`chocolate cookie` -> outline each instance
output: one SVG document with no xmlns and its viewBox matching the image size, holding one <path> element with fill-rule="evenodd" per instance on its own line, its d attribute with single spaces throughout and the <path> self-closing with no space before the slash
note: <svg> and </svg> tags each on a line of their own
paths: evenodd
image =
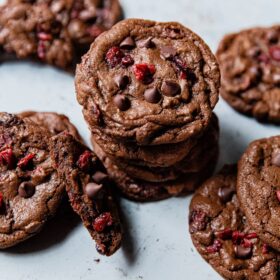
<svg viewBox="0 0 280 280">
<path fill-rule="evenodd" d="M 107 170 L 108 174 L 114 181 L 124 196 L 132 200 L 144 202 L 162 200 L 170 197 L 175 196 L 186 194 L 191 192 L 204 180 L 211 176 L 215 168 L 217 162 L 218 156 L 218 151 L 214 151 L 212 159 L 205 168 L 198 172 L 188 173 L 181 176 L 175 180 L 163 182 L 149 182 L 141 180 L 136 179 L 131 177 L 125 172 L 121 170 L 118 166 L 112 163 L 110 159 L 106 156 L 100 147 L 95 144 L 95 151 L 98 156 L 102 161 Z"/>
<path fill-rule="evenodd" d="M 69 133 L 75 137 L 75 138 L 81 142 L 82 142 L 82 139 L 77 129 L 70 121 L 68 117 L 62 114 L 58 114 L 53 112 L 42 112 L 27 111 L 16 115 L 20 117 L 20 118 L 24 118 L 26 120 L 30 120 L 40 126 L 42 126 L 49 130 L 51 134 L 56 135 L 60 133 L 65 131 Z"/>
<path fill-rule="evenodd" d="M 43 62 L 63 68 L 73 68 L 80 57 L 89 47 L 96 37 L 109 28 L 119 20 L 121 16 L 121 9 L 118 0 L 37 0 L 33 1 L 23 0 L 10 0 L 4 5 L 0 7 L 0 58 L 4 59 L 8 56 L 13 55 L 20 59 L 30 58 L 39 60 Z"/>
<path fill-rule="evenodd" d="M 219 273 L 226 279 L 246 279 L 250 280 L 261 279 L 279 279 L 278 269 L 279 265 L 279 255 L 265 243 L 261 241 L 257 234 L 247 221 L 239 206 L 236 194 L 236 175 L 237 171 L 235 166 L 227 166 L 217 175 L 206 181 L 197 191 L 192 199 L 190 206 L 189 223 L 189 228 L 194 246 L 206 261 Z"/>
<path fill-rule="evenodd" d="M 217 52 L 217 58 L 221 67 L 222 77 L 222 81 L 221 94 L 226 101 L 234 108 L 240 112 L 252 116 L 261 121 L 267 121 L 280 124 L 280 89 L 279 85 L 280 81 L 280 25 L 267 28 L 255 28 L 228 35 L 222 40 Z"/>
<path fill-rule="evenodd" d="M 140 145 L 155 145 L 182 142 L 193 136 L 201 133 L 209 124 L 212 115 L 212 111 L 218 100 L 218 94 L 220 82 L 220 74 L 218 65 L 214 56 L 202 39 L 190 30 L 178 23 L 159 23 L 151 21 L 136 19 L 128 19 L 119 23 L 107 32 L 100 35 L 83 58 L 82 62 L 78 67 L 76 75 L 76 88 L 78 100 L 83 107 L 83 112 L 92 132 L 98 131 L 121 141 L 133 141 Z"/>
<path fill-rule="evenodd" d="M 50 149 L 51 135 L 49 131 L 30 122 L 24 121 L 16 116 L 5 113 L 0 113 L 0 225 L 0 248 L 5 248 L 10 247 L 29 238 L 40 231 L 43 226 L 50 217 L 54 215 L 64 193 L 64 184 L 60 179 L 57 173 L 50 155 Z"/>
<path fill-rule="evenodd" d="M 92 135 L 92 140 L 97 143 L 108 156 L 112 160 L 132 166 L 134 165 L 142 167 L 148 167 L 153 169 L 158 168 L 165 168 L 173 166 L 176 164 L 180 164 L 184 159 L 189 158 L 193 160 L 196 156 L 191 153 L 195 150 L 196 152 L 200 151 L 202 146 L 210 139 L 216 142 L 218 141 L 219 133 L 219 125 L 217 115 L 213 114 L 209 127 L 202 134 L 195 137 L 192 137 L 186 141 L 174 144 L 146 146 L 139 146 L 134 143 L 116 141 L 112 138 L 104 135 L 98 134 Z"/>
<path fill-rule="evenodd" d="M 238 198 L 250 225 L 255 230 L 262 240 L 275 249 L 280 250 L 280 136 L 259 140 L 252 143 L 248 148 L 242 157 L 239 163 L 239 167 L 237 189 Z"/>
<path fill-rule="evenodd" d="M 95 154 L 69 134 L 63 133 L 54 137 L 53 150 L 53 156 L 58 166 L 58 171 L 61 177 L 66 184 L 66 188 L 72 208 L 81 218 L 85 226 L 96 243 L 96 247 L 99 253 L 104 254 L 108 256 L 113 254 L 120 246 L 122 235 L 122 231 L 117 206 L 111 191 L 112 184 L 109 180 L 105 170 L 101 163 L 97 158 Z"/>
</svg>

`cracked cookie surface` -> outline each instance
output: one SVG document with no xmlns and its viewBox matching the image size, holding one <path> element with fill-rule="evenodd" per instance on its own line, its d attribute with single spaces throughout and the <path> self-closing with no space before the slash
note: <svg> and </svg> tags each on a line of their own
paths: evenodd
<svg viewBox="0 0 280 280">
<path fill-rule="evenodd" d="M 252 280 L 259 279 L 279 279 L 278 269 L 279 263 L 279 254 L 262 241 L 256 232 L 250 225 L 241 209 L 237 199 L 236 190 L 237 170 L 236 166 L 226 166 L 215 176 L 207 180 L 196 192 L 190 204 L 189 225 L 189 229 L 194 246 L 206 261 L 219 273 L 226 279 L 233 279 L 231 280 L 244 279 Z"/>
</svg>

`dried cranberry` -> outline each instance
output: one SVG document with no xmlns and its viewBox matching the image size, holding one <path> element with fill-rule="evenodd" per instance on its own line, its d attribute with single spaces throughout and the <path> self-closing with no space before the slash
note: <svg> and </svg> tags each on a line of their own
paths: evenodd
<svg viewBox="0 0 280 280">
<path fill-rule="evenodd" d="M 124 53 L 122 52 L 120 48 L 115 46 L 115 47 L 110 48 L 106 54 L 106 61 L 111 68 L 113 68 L 117 66 L 117 65 L 121 63 L 123 56 L 124 58 Z"/>
<path fill-rule="evenodd" d="M 245 238 L 248 239 L 253 239 L 258 238 L 258 235 L 254 232 L 252 233 L 246 234 Z"/>
<path fill-rule="evenodd" d="M 40 60 L 45 60 L 46 56 L 46 46 L 44 41 L 40 40 L 38 43 L 37 52 L 38 58 L 42 59 Z"/>
<path fill-rule="evenodd" d="M 244 248 L 248 248 L 252 247 L 252 242 L 249 240 L 245 238 L 246 239 L 243 239 L 241 244 Z"/>
<path fill-rule="evenodd" d="M 0 152 L 0 164 L 5 165 L 9 166 L 8 167 L 8 168 L 12 168 L 13 167 L 14 159 L 13 152 L 11 148 L 8 148 Z"/>
<path fill-rule="evenodd" d="M 111 214 L 108 212 L 104 212 L 106 213 L 102 213 L 99 217 L 98 216 L 95 220 L 93 224 L 94 230 L 98 232 L 102 232 L 107 226 L 111 226 L 113 224 L 113 220 Z"/>
<path fill-rule="evenodd" d="M 273 46 L 269 48 L 269 53 L 271 58 L 276 61 L 280 61 L 280 46 Z"/>
<path fill-rule="evenodd" d="M 240 244 L 243 239 L 245 238 L 245 234 L 238 231 L 234 231 L 232 234 L 232 240 L 234 244 Z"/>
<path fill-rule="evenodd" d="M 77 164 L 80 169 L 84 169 L 88 167 L 89 167 L 90 161 L 92 157 L 92 153 L 91 152 L 87 150 L 88 151 L 86 151 L 82 154 L 80 156 L 77 162 Z"/>
<path fill-rule="evenodd" d="M 30 164 L 32 160 L 35 156 L 35 155 L 31 153 L 27 155 L 21 159 L 19 161 L 17 165 L 20 168 L 25 168 Z"/>
<path fill-rule="evenodd" d="M 134 60 L 133 59 L 130 55 L 127 55 L 123 57 L 121 61 L 122 66 L 127 67 L 128 67 L 134 64 Z"/>
<path fill-rule="evenodd" d="M 262 249 L 262 254 L 268 254 L 269 252 L 269 250 L 270 248 L 268 244 L 263 244 Z"/>
<path fill-rule="evenodd" d="M 207 247 L 206 250 L 209 253 L 215 253 L 219 251 L 222 247 L 222 242 L 220 240 L 216 239 L 213 244 Z"/>
<path fill-rule="evenodd" d="M 267 64 L 268 63 L 270 59 L 269 56 L 264 53 L 261 53 L 258 57 L 258 59 L 259 61 L 264 63 Z"/>
<path fill-rule="evenodd" d="M 136 79 L 146 84 L 147 83 L 151 83 L 153 80 L 153 75 L 155 74 L 156 70 L 155 66 L 151 64 L 148 64 L 144 63 L 142 64 L 136 64 L 134 67 L 134 72 Z"/>
<path fill-rule="evenodd" d="M 196 233 L 194 232 L 200 231 L 205 229 L 208 223 L 209 219 L 205 212 L 204 212 L 200 210 L 195 210 L 191 212 L 190 217 L 190 232 L 192 233 Z"/>
<path fill-rule="evenodd" d="M 232 230 L 230 229 L 226 229 L 219 231 L 215 233 L 215 236 L 220 239 L 224 240 L 231 239 L 232 237 Z"/>
<path fill-rule="evenodd" d="M 1 191 L 0 194 L 0 208 L 1 210 L 4 204 L 3 195 Z"/>
<path fill-rule="evenodd" d="M 52 39 L 52 35 L 49 33 L 43 32 L 39 32 L 37 35 L 38 38 L 43 41 L 51 41 Z"/>
<path fill-rule="evenodd" d="M 280 190 L 277 190 L 276 193 L 277 198 L 280 203 Z"/>
</svg>

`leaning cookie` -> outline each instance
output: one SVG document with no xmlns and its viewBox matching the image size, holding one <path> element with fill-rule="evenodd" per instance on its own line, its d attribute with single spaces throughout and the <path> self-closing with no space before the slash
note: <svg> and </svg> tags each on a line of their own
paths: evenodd
<svg viewBox="0 0 280 280">
<path fill-rule="evenodd" d="M 76 127 L 72 124 L 67 116 L 53 112 L 40 112 L 30 111 L 26 111 L 21 113 L 17 114 L 18 117 L 22 118 L 26 121 L 30 120 L 31 121 L 40 126 L 42 126 L 46 128 L 51 134 L 56 135 L 62 132 L 68 132 L 78 140 L 81 142 L 83 141 Z"/>
<path fill-rule="evenodd" d="M 239 166 L 237 188 L 237 192 L 240 204 L 251 226 L 255 230 L 262 240 L 280 252 L 280 136 L 258 140 L 251 143 L 239 162 Z"/>
<path fill-rule="evenodd" d="M 206 181 L 196 192 L 191 202 L 189 218 L 189 229 L 194 246 L 206 261 L 219 273 L 226 279 L 245 279 L 249 280 L 262 279 L 278 279 L 279 254 L 272 249 L 264 242 L 260 239 L 258 235 L 248 222 L 239 205 L 236 194 L 236 177 L 237 171 L 235 166 L 227 166 L 217 175 Z"/>
<path fill-rule="evenodd" d="M 76 89 L 78 101 L 83 107 L 84 116 L 93 134 L 98 131 L 116 139 L 135 142 L 140 145 L 155 145 L 181 142 L 199 134 L 208 127 L 212 115 L 212 111 L 218 100 L 220 77 L 219 67 L 214 56 L 204 41 L 197 35 L 187 28 L 176 22 L 165 23 L 136 19 L 127 19 L 117 24 L 108 31 L 100 35 L 94 43 L 77 68 L 76 77 Z"/>
<path fill-rule="evenodd" d="M 44 128 L 32 123 L 19 118 L 17 116 L 5 113 L 0 113 L 0 225 L 0 248 L 5 248 L 13 246 L 29 238 L 39 232 L 48 219 L 55 214 L 65 191 L 64 183 L 59 177 L 50 154 L 51 133 Z"/>
<path fill-rule="evenodd" d="M 267 28 L 255 28 L 242 31 L 239 33 L 231 34 L 224 37 L 219 46 L 217 53 L 217 58 L 220 65 L 222 76 L 222 81 L 221 94 L 226 101 L 234 108 L 240 112 L 252 116 L 261 121 L 266 121 L 280 124 L 280 91 L 279 87 L 280 77 L 280 25 Z"/>
<path fill-rule="evenodd" d="M 72 208 L 81 218 L 85 226 L 96 243 L 96 247 L 98 252 L 105 255 L 110 256 L 119 248 L 122 237 L 122 231 L 117 206 L 111 191 L 111 187 L 112 183 L 109 181 L 104 168 L 98 159 L 95 154 L 69 134 L 63 133 L 54 138 L 52 155 L 57 165 L 59 174 L 66 183 L 66 188 Z"/>
<path fill-rule="evenodd" d="M 96 37 L 116 23 L 121 17 L 121 9 L 118 0 L 102 0 L 98 1 L 72 0 L 68 1 L 64 0 L 37 0 L 33 1 L 19 0 L 10 0 L 0 8 L 0 60 L 14 56 L 19 59 L 35 59 L 65 69 L 72 69 L 79 60 L 81 55 L 87 50 Z"/>
</svg>

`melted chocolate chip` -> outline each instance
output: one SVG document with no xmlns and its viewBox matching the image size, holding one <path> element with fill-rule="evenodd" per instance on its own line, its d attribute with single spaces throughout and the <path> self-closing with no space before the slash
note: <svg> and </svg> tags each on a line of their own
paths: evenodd
<svg viewBox="0 0 280 280">
<path fill-rule="evenodd" d="M 175 49 L 171 46 L 162 46 L 160 50 L 161 56 L 165 59 L 172 59 L 176 54 L 176 49 Z"/>
<path fill-rule="evenodd" d="M 224 187 L 220 187 L 218 191 L 218 195 L 220 199 L 223 203 L 225 203 L 231 200 L 232 197 L 235 192 L 234 188 L 231 186 L 222 186 Z"/>
<path fill-rule="evenodd" d="M 181 90 L 180 86 L 177 82 L 170 80 L 166 80 L 168 81 L 164 81 L 161 88 L 161 92 L 166 96 L 171 97 L 173 97 L 179 94 L 180 94 Z"/>
<path fill-rule="evenodd" d="M 128 76 L 126 75 L 117 75 L 114 79 L 115 82 L 120 89 L 125 89 L 129 83 L 130 81 Z"/>
<path fill-rule="evenodd" d="M 250 258 L 250 257 L 252 254 L 252 248 L 250 247 L 244 247 L 240 245 L 236 245 L 234 248 L 234 251 L 237 258 L 241 259 L 245 259 Z"/>
<path fill-rule="evenodd" d="M 19 196 L 23 197 L 24 198 L 29 198 L 33 196 L 35 192 L 35 186 L 30 182 L 25 182 L 21 183 L 18 189 L 18 192 Z"/>
<path fill-rule="evenodd" d="M 153 39 L 154 38 L 150 37 L 144 40 L 139 42 L 138 45 L 140 48 L 151 48 L 155 47 L 155 42 L 154 44 Z"/>
<path fill-rule="evenodd" d="M 97 171 L 92 177 L 94 181 L 95 182 L 99 184 L 103 182 L 108 179 L 108 175 L 100 171 Z"/>
<path fill-rule="evenodd" d="M 275 153 L 274 153 L 272 157 L 272 164 L 278 167 L 280 167 L 280 151 L 279 151 Z"/>
<path fill-rule="evenodd" d="M 144 97 L 147 102 L 152 103 L 158 103 L 161 99 L 161 95 L 157 89 L 158 88 L 151 88 L 147 89 L 144 93 Z"/>
<path fill-rule="evenodd" d="M 130 106 L 130 102 L 128 98 L 126 96 L 119 94 L 117 94 L 114 98 L 114 102 L 119 109 L 119 110 L 124 111 L 128 110 Z"/>
<path fill-rule="evenodd" d="M 88 183 L 85 188 L 86 195 L 91 199 L 94 199 L 98 193 L 102 188 L 103 187 L 102 184 L 90 183 Z"/>
<path fill-rule="evenodd" d="M 126 38 L 120 43 L 120 47 L 123 49 L 133 49 L 135 46 L 135 41 L 132 39 L 134 38 L 128 37 Z"/>
</svg>

